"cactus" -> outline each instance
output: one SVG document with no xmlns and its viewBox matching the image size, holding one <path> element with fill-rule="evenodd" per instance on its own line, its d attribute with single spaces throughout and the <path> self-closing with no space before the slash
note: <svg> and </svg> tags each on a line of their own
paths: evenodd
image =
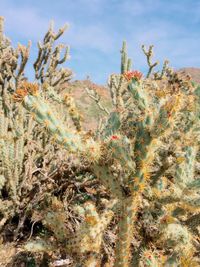
<svg viewBox="0 0 200 267">
<path fill-rule="evenodd" d="M 0 228 L 17 213 L 20 219 L 15 233 L 16 237 L 26 217 L 31 217 L 33 234 L 34 224 L 39 221 L 52 237 L 38 241 L 30 240 L 23 249 L 34 252 L 54 251 L 62 246 L 65 252 L 79 255 L 79 266 L 98 266 L 102 261 L 101 253 L 104 243 L 103 239 L 106 230 L 113 221 L 117 224 L 114 267 L 139 266 L 167 266 L 171 264 L 178 266 L 183 263 L 185 255 L 190 255 L 191 261 L 196 262 L 195 256 L 198 249 L 195 243 L 194 232 L 196 232 L 199 224 L 199 208 L 200 204 L 199 191 L 200 183 L 195 164 L 199 159 L 200 114 L 199 105 L 200 87 L 192 83 L 188 77 L 181 77 L 169 69 L 165 60 L 161 73 L 152 73 L 153 69 L 158 63 L 152 63 L 153 45 L 147 49 L 142 46 L 149 68 L 146 79 L 139 71 L 131 70 L 131 61 L 128 57 L 125 41 L 121 51 L 121 74 L 111 74 L 108 84 L 114 109 L 110 112 L 101 105 L 99 95 L 87 91 L 107 117 L 105 124 L 92 135 L 84 132 L 81 126 L 81 117 L 71 96 L 61 93 L 62 86 L 71 78 L 72 71 L 58 67 L 68 59 L 69 48 L 62 45 L 55 45 L 55 41 L 63 34 L 65 27 L 55 33 L 51 24 L 42 44 L 38 43 L 39 51 L 34 67 L 37 83 L 30 83 L 24 79 L 23 74 L 28 57 L 29 47 L 19 46 L 15 51 L 3 35 L 3 23 L 0 19 L 0 52 L 1 58 L 0 93 L 0 120 L 3 126 L 0 130 L 1 161 L 0 186 L 2 198 L 0 205 L 0 213 L 4 215 L 0 222 Z M 69 204 L 65 195 L 60 193 L 67 187 L 69 181 L 73 177 L 75 186 L 79 176 L 83 182 L 91 176 L 104 186 L 107 194 L 111 193 L 104 209 L 98 204 L 99 200 L 82 203 L 72 203 L 73 207 L 80 211 L 78 215 L 80 222 L 72 234 L 65 224 L 69 221 L 67 210 Z M 55 174 L 59 171 L 59 160 L 54 159 L 63 153 L 65 159 L 72 159 L 71 164 L 75 166 L 75 171 L 63 160 L 65 168 L 61 166 L 62 173 L 58 179 Z M 74 128 L 68 126 L 67 118 L 72 119 Z M 62 48 L 65 48 L 64 57 L 60 57 Z M 9 200 L 4 195 L 7 187 Z M 195 223 L 190 222 L 196 214 Z M 18 60 L 20 54 L 22 59 L 19 65 Z M 82 160 L 84 168 L 79 167 Z M 85 168 L 90 174 L 85 175 Z"/>
<path fill-rule="evenodd" d="M 123 74 L 131 70 L 132 64 L 131 59 L 127 57 L 127 46 L 126 41 L 123 41 L 123 43 L 122 48 L 120 52 L 121 52 L 121 74 Z"/>
<path fill-rule="evenodd" d="M 92 169 L 97 176 L 119 201 L 119 214 L 120 218 L 118 228 L 118 241 L 116 247 L 116 259 L 115 266 L 128 266 L 130 261 L 131 256 L 130 251 L 131 237 L 134 231 L 134 222 L 136 219 L 137 213 L 140 208 L 141 197 L 150 182 L 153 162 L 156 156 L 159 145 L 159 141 L 172 133 L 177 124 L 178 114 L 182 114 L 182 109 L 185 103 L 187 95 L 180 86 L 172 98 L 170 92 L 166 92 L 166 98 L 153 102 L 154 99 L 145 87 L 145 81 L 139 79 L 136 73 L 133 72 L 131 79 L 124 79 L 122 74 L 121 78 L 115 78 L 124 86 L 115 88 L 121 88 L 129 93 L 139 113 L 139 117 L 135 122 L 133 130 L 135 135 L 133 139 L 122 138 L 124 113 L 115 112 L 111 114 L 103 134 L 100 146 L 103 153 L 96 159 Z M 22 99 L 23 104 L 26 109 L 34 113 L 35 119 L 41 124 L 45 125 L 58 143 L 62 144 L 71 152 L 83 151 L 89 148 L 81 142 L 81 135 L 78 133 L 72 134 L 67 132 L 61 122 L 54 117 L 48 105 L 32 90 L 30 86 L 26 86 L 26 90 L 21 93 L 21 89 L 16 90 L 15 99 Z M 188 175 L 194 173 L 194 165 L 195 153 L 193 154 L 190 147 L 186 147 L 186 158 L 185 169 L 180 164 L 175 174 L 174 178 L 178 187 L 178 180 L 188 179 Z M 117 162 L 127 171 L 120 180 L 115 178 L 110 171 L 109 162 Z M 121 89 L 116 94 L 116 107 L 119 111 L 119 106 L 123 108 L 125 104 L 122 95 Z M 198 206 L 198 200 L 190 200 L 184 197 L 182 201 L 184 205 Z M 119 186 L 120 182 L 122 186 L 129 187 L 130 192 L 130 196 L 125 197 Z M 191 130 L 191 126 L 185 130 L 185 137 Z M 130 146 L 134 146 L 134 153 L 132 156 Z M 108 143 L 109 135 L 111 135 L 111 140 Z M 154 106 L 154 112 L 152 112 L 152 106 Z M 83 154 L 87 157 L 90 154 Z M 96 147 L 95 140 L 93 140 Z"/>
</svg>

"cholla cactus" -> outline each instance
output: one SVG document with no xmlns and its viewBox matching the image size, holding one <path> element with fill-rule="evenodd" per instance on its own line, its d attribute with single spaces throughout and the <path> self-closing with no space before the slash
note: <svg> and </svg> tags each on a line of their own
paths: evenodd
<svg viewBox="0 0 200 267">
<path fill-rule="evenodd" d="M 17 74 L 16 85 L 10 93 L 10 101 L 15 100 L 17 109 L 24 107 L 28 113 L 40 126 L 40 135 L 46 129 L 47 139 L 44 148 L 51 139 L 67 152 L 86 161 L 91 173 L 105 186 L 117 203 L 99 215 L 94 204 L 88 203 L 84 205 L 84 216 L 83 222 L 71 241 L 65 228 L 65 210 L 63 204 L 56 200 L 59 210 L 51 210 L 47 208 L 43 215 L 43 222 L 54 234 L 55 238 L 63 244 L 67 250 L 76 251 L 80 254 L 92 254 L 85 265 L 99 264 L 103 233 L 110 222 L 115 211 L 118 222 L 115 261 L 114 266 L 118 267 L 137 266 L 158 266 L 172 263 L 177 265 L 183 262 L 184 253 L 194 257 L 196 251 L 195 240 L 191 230 L 197 230 L 198 222 L 195 227 L 191 226 L 191 212 L 199 213 L 199 179 L 196 175 L 196 161 L 199 150 L 200 112 L 199 106 L 200 96 L 200 87 L 192 83 L 188 78 L 181 77 L 169 69 L 165 61 L 161 74 L 152 74 L 152 70 L 158 64 L 150 62 L 154 47 L 150 46 L 148 50 L 143 46 L 143 50 L 147 58 L 149 69 L 146 79 L 139 71 L 131 70 L 131 63 L 127 55 L 126 44 L 123 43 L 122 51 L 121 74 L 111 74 L 109 85 L 113 106 L 113 112 L 106 112 L 108 116 L 104 127 L 93 137 L 83 132 L 80 123 L 80 117 L 70 97 L 59 94 L 62 83 L 69 79 L 71 72 L 56 69 L 68 56 L 67 49 L 63 59 L 59 59 L 61 46 L 56 46 L 52 53 L 52 46 L 57 38 L 64 32 L 63 28 L 56 35 L 51 27 L 44 39 L 44 44 L 39 46 L 39 55 L 34 65 L 38 84 L 21 81 L 22 70 Z M 61 104 L 67 107 L 75 128 L 71 129 L 56 109 Z M 9 157 L 2 155 L 5 164 L 10 163 L 15 151 L 13 144 L 9 146 Z M 10 167 L 6 165 L 8 179 L 11 183 L 15 182 L 11 187 L 15 195 L 16 181 L 11 178 Z M 16 125 L 21 129 L 23 121 L 21 116 Z M 140 246 L 136 246 L 133 240 L 142 240 Z M 94 100 L 99 104 L 98 98 L 94 96 Z M 17 165 L 22 166 L 21 160 Z M 4 177 L 1 183 L 5 184 Z M 150 229 L 156 230 L 153 234 Z M 37 143 L 41 141 L 36 138 Z M 148 258 L 149 253 L 153 254 Z"/>
<path fill-rule="evenodd" d="M 91 257 L 86 256 L 86 261 L 83 266 L 90 266 L 89 263 L 93 261 L 93 266 L 97 266 L 100 262 L 101 257 L 100 256 L 101 245 L 102 245 L 103 234 L 106 228 L 112 219 L 113 217 L 113 212 L 109 209 L 105 210 L 100 216 L 97 212 L 94 204 L 90 202 L 86 202 L 83 207 L 84 211 L 83 218 L 84 216 L 84 220 L 80 227 L 76 233 L 73 237 L 69 237 L 69 239 L 66 243 L 66 248 L 72 252 L 81 254 L 82 255 L 87 255 L 87 253 L 91 253 Z"/>
<path fill-rule="evenodd" d="M 28 47 L 20 45 L 15 49 L 11 46 L 10 40 L 3 35 L 3 24 L 4 20 L 1 16 L 0 23 L 0 66 L 1 70 L 0 77 L 0 122 L 1 126 L 0 133 L 1 161 L 1 177 L 6 177 L 2 180 L 4 180 L 8 188 L 9 188 L 10 194 L 15 201 L 17 201 L 17 188 L 19 184 L 22 170 L 23 166 L 24 152 L 24 110 L 20 108 L 18 110 L 12 102 L 12 93 L 15 89 L 18 84 L 23 77 L 24 69 L 29 56 L 30 42 Z"/>
<path fill-rule="evenodd" d="M 150 80 L 142 80 L 142 75 L 137 72 L 129 72 L 116 76 L 119 86 L 114 86 L 116 90 L 114 103 L 117 110 L 111 113 L 105 128 L 102 132 L 102 137 L 99 143 L 93 143 L 94 147 L 100 146 L 101 154 L 91 166 L 92 170 L 102 182 L 113 194 L 119 201 L 120 217 L 118 233 L 118 241 L 116 247 L 116 266 L 128 266 L 131 257 L 130 248 L 132 237 L 134 222 L 136 218 L 138 210 L 142 208 L 141 201 L 142 195 L 151 183 L 151 177 L 154 170 L 154 163 L 163 140 L 170 136 L 175 142 L 176 138 L 173 135 L 177 133 L 184 137 L 186 143 L 190 134 L 195 134 L 198 138 L 198 109 L 190 110 L 191 115 L 186 117 L 183 115 L 188 114 L 186 105 L 197 100 L 192 94 L 195 88 L 186 83 L 184 86 L 178 84 L 176 91 L 169 85 L 163 89 L 163 95 L 154 93 Z M 188 181 L 194 180 L 194 164 L 196 147 L 198 143 L 198 139 L 192 142 L 188 141 L 185 148 L 186 152 L 183 165 L 178 160 L 178 167 L 174 175 L 175 191 L 179 190 L 183 193 Z M 60 135 L 57 139 L 59 143 L 65 144 L 69 151 L 74 151 L 70 148 L 71 144 L 75 151 L 87 149 L 87 144 L 86 146 L 80 141 L 81 135 L 77 134 L 68 136 L 66 132 L 61 133 L 61 123 L 57 121 L 54 127 L 50 122 L 47 126 L 52 134 Z M 46 107 L 39 110 L 39 106 L 34 106 L 35 97 L 28 94 L 22 98 L 25 107 L 34 113 L 39 122 L 42 123 L 49 117 L 50 109 L 45 106 L 41 99 L 37 100 L 41 107 Z M 183 207 L 187 206 L 198 207 L 198 200 L 191 199 L 185 195 L 182 202 Z M 121 169 L 120 176 L 116 179 L 110 167 L 118 163 Z M 177 127 L 181 124 L 180 118 L 185 120 L 185 125 L 183 132 L 179 133 Z M 173 80 L 173 73 L 168 72 L 166 76 Z M 122 188 L 128 189 L 128 196 L 124 195 Z M 172 212 L 177 206 L 175 205 L 170 208 Z M 183 150 L 183 146 L 177 146 L 177 149 Z M 192 246 L 191 240 L 188 240 L 189 247 Z M 63 138 L 66 136 L 67 141 L 66 145 Z M 95 149 L 91 150 L 89 145 L 90 152 L 94 153 Z M 50 119 L 52 123 L 56 119 Z M 162 175 L 156 179 L 162 179 Z M 114 89 L 111 90 L 113 96 Z M 19 96 L 19 92 L 15 94 Z M 69 141 L 70 147 L 67 143 Z"/>
</svg>

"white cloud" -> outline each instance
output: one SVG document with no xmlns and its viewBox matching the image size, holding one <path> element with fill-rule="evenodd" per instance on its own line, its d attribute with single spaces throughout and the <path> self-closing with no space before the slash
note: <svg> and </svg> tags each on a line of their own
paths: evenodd
<svg viewBox="0 0 200 267">
<path fill-rule="evenodd" d="M 14 7 L 7 5 L 6 5 L 2 7 L 1 5 L 1 13 L 5 18 L 5 27 L 8 32 L 11 32 L 23 38 L 32 39 L 38 38 L 41 34 L 41 30 L 42 32 L 48 25 L 48 20 L 42 17 L 38 14 L 36 9 L 23 7 Z"/>
<path fill-rule="evenodd" d="M 28 39 L 35 41 L 41 40 L 44 34 L 47 30 L 49 25 L 50 19 L 41 15 L 41 10 L 31 7 L 29 8 L 21 6 L 19 7 L 14 7 L 5 2 L 0 4 L 1 12 L 6 19 L 5 23 L 7 32 L 15 35 L 17 38 Z M 76 24 L 71 21 L 67 23 L 70 26 L 63 39 L 67 43 L 71 45 L 75 48 L 79 48 L 96 49 L 102 52 L 107 52 L 113 48 L 114 43 L 111 37 L 106 28 L 104 24 L 84 25 Z M 64 19 L 57 14 L 55 14 L 55 25 L 57 29 L 65 23 Z M 90 9 L 95 9 L 100 6 L 101 2 L 100 0 L 92 0 L 90 4 Z M 80 4 L 88 4 L 90 0 L 79 0 Z"/>
<path fill-rule="evenodd" d="M 70 45 L 73 51 L 72 60 L 75 59 L 82 65 L 82 73 L 86 71 L 83 66 L 90 64 L 90 68 L 95 72 L 95 68 L 98 64 L 98 72 L 102 67 L 102 72 L 106 71 L 104 66 L 113 71 L 119 66 L 120 56 L 119 50 L 123 39 L 127 39 L 130 57 L 132 57 L 136 68 L 143 69 L 146 65 L 145 58 L 140 47 L 142 43 L 146 45 L 155 44 L 155 60 L 163 60 L 166 55 L 173 65 L 187 66 L 189 65 L 194 66 L 200 64 L 200 60 L 198 56 L 200 38 L 197 34 L 197 24 L 200 20 L 200 15 L 199 11 L 200 5 L 200 1 L 194 1 L 184 0 L 180 1 L 176 0 L 171 2 L 158 0 L 126 0 L 122 1 L 114 0 L 84 0 L 70 1 L 62 0 L 52 6 L 47 6 L 47 0 L 43 1 L 34 1 L 29 5 L 13 3 L 15 1 L 0 0 L 0 5 L 1 15 L 5 16 L 6 20 L 5 24 L 6 34 L 16 41 L 25 42 L 29 39 L 33 40 L 32 52 L 35 54 L 37 49 L 35 42 L 42 39 L 44 34 L 47 31 L 52 14 L 55 21 L 55 28 L 57 29 L 65 23 L 65 16 L 69 21 L 70 27 L 60 41 Z M 181 17 L 185 17 L 185 21 L 180 21 Z M 47 12 L 43 13 L 44 7 Z M 99 58 L 103 55 L 105 59 Z M 190 24 L 190 29 L 186 27 Z"/>
</svg>

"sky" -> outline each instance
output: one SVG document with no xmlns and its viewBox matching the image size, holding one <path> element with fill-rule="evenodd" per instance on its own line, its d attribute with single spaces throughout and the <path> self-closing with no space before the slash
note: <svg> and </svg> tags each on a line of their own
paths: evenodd
<svg viewBox="0 0 200 267">
<path fill-rule="evenodd" d="M 160 67 L 165 59 L 169 60 L 172 67 L 176 69 L 184 67 L 200 67 L 200 0 L 56 0 L 0 0 L 0 15 L 5 17 L 5 34 L 12 40 L 12 44 L 16 47 L 18 43 L 26 45 L 30 39 L 32 41 L 30 61 L 27 67 L 26 74 L 29 78 L 33 80 L 34 74 L 32 64 L 38 53 L 37 45 L 37 41 L 41 40 L 48 29 L 50 21 L 54 20 L 55 29 L 57 30 L 67 22 L 69 28 L 59 42 L 70 45 L 70 60 L 64 65 L 74 71 L 74 79 L 84 79 L 88 76 L 95 82 L 101 84 L 106 84 L 108 78 L 111 73 L 120 73 L 120 51 L 123 40 L 127 41 L 129 55 L 132 59 L 133 63 L 133 69 L 141 71 L 145 73 L 147 69 L 146 59 L 141 49 L 141 45 L 154 45 L 154 58 L 160 62 Z"/>
</svg>

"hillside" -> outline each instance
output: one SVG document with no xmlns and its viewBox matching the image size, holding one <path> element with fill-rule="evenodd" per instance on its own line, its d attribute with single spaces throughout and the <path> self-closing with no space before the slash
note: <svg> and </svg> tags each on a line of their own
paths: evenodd
<svg viewBox="0 0 200 267">
<path fill-rule="evenodd" d="M 200 83 L 200 68 L 197 68 L 191 67 L 189 68 L 182 68 L 177 71 L 180 72 L 181 72 L 185 74 L 189 74 L 191 76 L 192 80 L 198 83 Z"/>
<path fill-rule="evenodd" d="M 67 91 L 69 91 L 74 98 L 79 109 L 84 119 L 83 123 L 83 127 L 88 130 L 90 130 L 95 129 L 98 124 L 99 118 L 104 115 L 105 115 L 99 108 L 96 104 L 94 100 L 89 97 L 84 87 L 93 88 L 101 97 L 103 105 L 107 108 L 111 107 L 111 102 L 110 93 L 108 89 L 104 86 L 101 86 L 94 83 L 89 80 L 75 80 L 77 81 L 69 82 L 67 85 Z M 200 83 L 200 68 L 196 68 L 190 67 L 192 68 L 182 68 L 177 71 L 184 74 L 189 74 L 194 81 Z"/>
<path fill-rule="evenodd" d="M 73 82 L 69 82 L 66 87 L 66 89 L 74 98 L 77 106 L 80 111 L 81 114 L 84 119 L 83 121 L 83 125 L 84 129 L 90 130 L 95 129 L 98 124 L 99 118 L 105 115 L 105 112 L 101 111 L 100 109 L 95 102 L 87 93 L 85 89 L 86 87 L 94 89 L 101 97 L 103 106 L 107 108 L 108 110 L 111 106 L 111 102 L 110 93 L 108 89 L 106 87 L 98 85 L 93 83 L 89 80 L 77 80 Z"/>
</svg>

